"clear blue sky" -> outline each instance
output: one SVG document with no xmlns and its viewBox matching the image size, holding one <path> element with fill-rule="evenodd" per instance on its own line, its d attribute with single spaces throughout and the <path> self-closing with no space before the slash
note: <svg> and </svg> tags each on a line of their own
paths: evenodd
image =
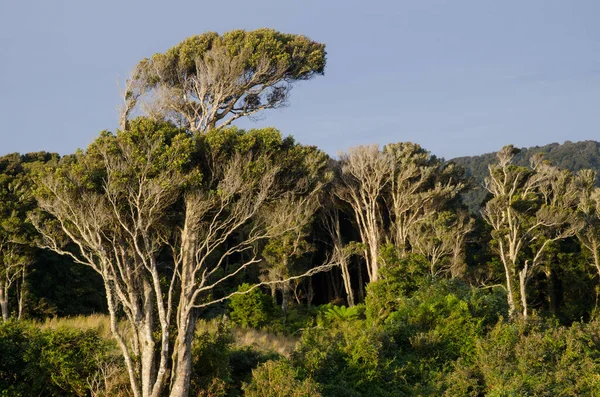
<svg viewBox="0 0 600 397">
<path fill-rule="evenodd" d="M 403 1 L 303 0 L 205 1 L 71 0 L 0 0 L 0 153 L 48 150 L 65 154 L 88 145 L 100 131 L 117 127 L 118 83 L 140 59 L 165 50 L 189 36 L 207 31 L 223 32 L 237 28 L 252 29 L 268 26 L 284 32 L 304 34 L 327 45 L 328 63 L 325 75 L 295 86 L 288 108 L 266 112 L 262 121 L 241 126 L 274 126 L 305 144 L 315 144 L 331 154 L 359 144 L 414 141 L 437 155 L 449 158 L 493 151 L 510 142 L 520 147 L 572 140 L 600 139 L 600 0 L 423 0 Z"/>
</svg>

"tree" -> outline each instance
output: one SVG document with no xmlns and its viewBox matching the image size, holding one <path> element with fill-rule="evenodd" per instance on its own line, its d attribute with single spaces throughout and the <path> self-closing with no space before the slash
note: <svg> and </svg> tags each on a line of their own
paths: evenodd
<svg viewBox="0 0 600 397">
<path fill-rule="evenodd" d="M 466 235 L 472 231 L 474 222 L 468 215 L 463 212 L 454 213 L 449 211 L 442 211 L 431 215 L 423 219 L 409 230 L 409 236 L 413 252 L 419 253 L 428 259 L 430 264 L 430 271 L 431 275 L 435 275 L 445 272 L 449 272 L 453 278 L 461 274 L 461 268 L 464 263 L 462 257 Z"/>
<path fill-rule="evenodd" d="M 167 387 L 171 396 L 184 396 L 188 394 L 192 367 L 191 349 L 199 309 L 251 290 L 232 292 L 223 296 L 213 296 L 214 291 L 260 260 L 260 243 L 297 230 L 294 220 L 302 217 L 309 202 L 321 185 L 290 184 L 289 174 L 302 179 L 302 166 L 320 166 L 308 157 L 293 170 L 278 159 L 302 157 L 307 151 L 271 130 L 246 133 L 236 130 L 216 132 L 195 140 L 169 123 L 138 119 L 131 122 L 129 129 L 116 134 L 104 133 L 85 151 L 62 159 L 57 166 L 47 167 L 38 177 L 39 189 L 37 196 L 40 207 L 50 215 L 38 214 L 33 221 L 44 238 L 43 247 L 72 257 L 76 262 L 90 266 L 103 277 L 111 321 L 111 330 L 119 345 L 128 371 L 131 388 L 135 396 L 160 396 Z M 119 311 L 123 313 L 132 334 L 130 344 L 123 328 L 119 326 Z M 230 260 L 237 265 L 225 267 Z"/>
<path fill-rule="evenodd" d="M 600 188 L 594 186 L 596 178 L 596 173 L 591 170 L 581 170 L 578 175 L 578 189 L 580 198 L 579 205 L 579 209 L 582 215 L 583 223 L 583 228 L 576 234 L 583 248 L 589 252 L 592 256 L 592 264 L 595 268 L 600 279 Z"/>
<path fill-rule="evenodd" d="M 236 30 L 220 35 L 212 32 L 190 37 L 163 54 L 158 53 L 138 64 L 126 84 L 124 92 L 124 104 L 121 116 L 121 129 L 125 129 L 130 114 L 145 97 L 151 97 L 151 102 L 145 104 L 147 114 L 161 118 L 167 116 L 178 122 L 187 129 L 195 133 L 202 133 L 215 128 L 229 125 L 238 118 L 254 115 L 264 110 L 278 108 L 286 105 L 293 82 L 309 79 L 318 74 L 323 74 L 326 62 L 325 46 L 300 35 L 286 34 L 264 28 L 252 31 Z"/>
<path fill-rule="evenodd" d="M 491 227 L 496 250 L 504 267 L 509 313 L 512 319 L 518 316 L 528 319 L 527 283 L 543 262 L 548 249 L 555 242 L 574 235 L 581 228 L 575 210 L 578 196 L 573 177 L 568 171 L 561 171 L 544 161 L 542 156 L 533 156 L 530 168 L 516 166 L 512 163 L 517 150 L 511 146 L 507 146 L 497 153 L 498 163 L 489 166 L 489 175 L 485 182 L 485 187 L 492 196 L 482 211 L 483 218 Z"/>
<path fill-rule="evenodd" d="M 377 145 L 355 147 L 344 154 L 340 155 L 337 186 L 335 192 L 336 196 L 350 207 L 364 246 L 368 272 L 371 282 L 378 278 L 380 244 L 385 237 L 391 242 L 405 255 L 413 249 L 423 252 L 436 262 L 444 256 L 451 256 L 459 260 L 465 235 L 471 230 L 470 221 L 463 219 L 454 223 L 453 235 L 460 244 L 441 248 L 441 239 L 432 245 L 425 224 L 429 219 L 429 229 L 433 228 L 433 220 L 441 212 L 456 209 L 458 196 L 466 187 L 462 173 L 454 164 L 442 162 L 418 145 L 409 142 L 386 145 L 381 151 Z M 445 226 L 436 230 L 441 233 L 451 232 Z"/>
<path fill-rule="evenodd" d="M 339 210 L 331 199 L 331 202 L 327 203 L 323 214 L 323 226 L 327 233 L 331 242 L 332 249 L 331 258 L 331 262 L 340 267 L 343 282 L 346 293 L 348 306 L 351 307 L 355 306 L 354 292 L 352 288 L 352 282 L 350 274 L 349 265 L 350 259 L 355 249 L 355 244 L 344 244 L 341 231 Z"/>
<path fill-rule="evenodd" d="M 392 178 L 394 165 L 391 157 L 380 151 L 378 145 L 353 147 L 340 155 L 339 162 L 337 183 L 335 191 L 336 196 L 350 207 L 353 214 L 353 219 L 359 231 L 360 236 L 365 248 L 364 254 L 370 281 L 377 281 L 379 268 L 379 249 L 383 234 L 382 211 L 382 202 L 384 190 Z"/>
<path fill-rule="evenodd" d="M 32 244 L 35 237 L 35 230 L 27 220 L 27 213 L 35 206 L 35 200 L 31 193 L 31 182 L 28 169 L 51 159 L 54 155 L 44 152 L 27 154 L 22 156 L 16 153 L 7 155 L 0 158 L 0 305 L 3 320 L 7 320 L 10 314 L 8 297 L 11 287 L 20 282 L 20 288 L 17 288 L 18 306 L 17 317 L 21 318 L 23 311 L 27 266 L 33 263 L 34 251 Z"/>
</svg>

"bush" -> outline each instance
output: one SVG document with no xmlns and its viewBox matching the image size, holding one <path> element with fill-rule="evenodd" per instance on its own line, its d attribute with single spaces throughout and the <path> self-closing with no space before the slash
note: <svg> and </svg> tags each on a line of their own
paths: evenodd
<svg viewBox="0 0 600 397">
<path fill-rule="evenodd" d="M 396 248 L 387 244 L 382 250 L 382 256 L 384 265 L 380 270 L 380 280 L 370 283 L 367 287 L 367 295 L 365 301 L 367 318 L 372 322 L 380 323 L 398 308 L 399 300 L 403 297 L 410 297 L 428 278 L 429 263 L 422 255 L 409 255 L 405 258 L 400 258 Z"/>
<path fill-rule="evenodd" d="M 445 380 L 446 396 L 456 395 L 457 391 L 454 381 L 462 376 L 464 380 L 462 386 L 471 390 L 478 390 L 489 396 L 533 395 L 538 396 L 593 396 L 600 395 L 600 380 L 597 374 L 600 372 L 600 322 L 596 320 L 587 324 L 575 323 L 570 327 L 563 327 L 551 322 L 543 322 L 526 324 L 501 322 L 496 325 L 487 337 L 478 343 L 477 354 L 473 363 L 458 362 L 454 372 Z M 464 378 L 465 372 L 471 375 Z"/>
<path fill-rule="evenodd" d="M 40 330 L 31 324 L 10 321 L 0 324 L 0 388 L 3 396 L 85 396 L 89 394 L 89 382 L 96 374 L 101 363 L 110 361 L 113 357 L 110 353 L 111 344 L 100 337 L 97 331 L 66 328 Z"/>
<path fill-rule="evenodd" d="M 199 324 L 199 331 L 196 333 L 192 348 L 193 364 L 193 371 L 191 379 L 190 395 L 218 397 L 226 395 L 229 385 L 232 381 L 230 375 L 230 368 L 229 364 L 230 356 L 230 350 L 234 340 L 230 330 L 224 321 L 214 321 L 210 324 L 204 323 Z M 211 330 L 211 325 L 216 327 Z"/>
<path fill-rule="evenodd" d="M 244 386 L 245 396 L 248 397 L 317 397 L 321 396 L 318 386 L 311 378 L 299 379 L 297 372 L 288 361 L 284 360 L 276 361 L 270 360 L 251 372 L 253 373 L 252 381 Z"/>
<path fill-rule="evenodd" d="M 251 291 L 244 294 L 236 295 L 232 296 L 229 304 L 231 321 L 243 327 L 248 327 L 259 328 L 265 326 L 271 322 L 275 318 L 276 308 L 272 298 L 263 293 L 260 289 L 256 288 Z M 244 283 L 238 289 L 239 293 L 247 291 L 251 288 L 250 284 Z"/>
<path fill-rule="evenodd" d="M 330 396 L 359 396 L 363 395 L 376 396 L 401 395 L 401 388 L 402 380 L 394 375 L 393 355 L 396 350 L 380 327 L 375 327 L 367 325 L 364 320 L 347 320 L 333 322 L 326 328 L 319 327 L 307 330 L 302 337 L 297 349 L 292 355 L 292 362 L 304 378 L 312 378 L 320 385 L 323 395 Z"/>
</svg>

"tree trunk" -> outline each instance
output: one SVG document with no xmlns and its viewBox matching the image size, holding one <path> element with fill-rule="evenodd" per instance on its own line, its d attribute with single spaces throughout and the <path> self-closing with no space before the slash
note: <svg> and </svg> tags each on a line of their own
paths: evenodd
<svg viewBox="0 0 600 397">
<path fill-rule="evenodd" d="M 526 321 L 528 317 L 528 311 L 527 300 L 526 287 L 527 277 L 528 265 L 527 261 L 524 267 L 519 273 L 519 290 L 521 299 L 522 309 L 522 318 Z"/>
<path fill-rule="evenodd" d="M 594 264 L 595 265 L 600 281 L 600 255 L 596 246 L 594 246 L 593 254 Z"/>
<path fill-rule="evenodd" d="M 512 282 L 511 272 L 507 264 L 505 259 L 503 257 L 503 261 L 505 272 L 506 283 L 507 289 L 507 298 L 509 310 L 509 318 L 514 320 L 517 314 L 515 297 L 514 296 Z"/>
<path fill-rule="evenodd" d="M 271 296 L 274 304 L 277 304 L 277 296 L 276 292 L 277 290 L 277 286 L 274 284 L 270 284 L 270 286 Z"/>
<path fill-rule="evenodd" d="M 0 285 L 0 304 L 2 315 L 2 317 L 3 321 L 7 321 L 9 316 L 8 307 L 8 293 L 7 289 L 4 285 Z"/>
<path fill-rule="evenodd" d="M 330 271 L 331 277 L 332 285 L 334 293 L 334 298 L 337 302 L 341 297 L 338 279 L 339 276 L 338 276 L 337 272 L 332 271 L 331 273 Z"/>
<path fill-rule="evenodd" d="M 312 277 L 308 277 L 308 282 L 307 301 L 307 305 L 310 309 L 313 300 L 314 298 L 314 293 L 312 281 Z"/>
<path fill-rule="evenodd" d="M 341 265 L 342 277 L 346 294 L 347 296 L 347 302 L 349 307 L 351 307 L 355 305 L 354 298 L 354 294 L 352 289 L 350 275 L 347 263 L 342 263 Z"/>
<path fill-rule="evenodd" d="M 22 278 L 21 283 L 18 289 L 18 314 L 17 319 L 20 320 L 22 319 L 24 311 L 24 306 L 25 298 L 27 293 L 26 278 L 26 268 L 23 268 L 22 273 Z"/>
<path fill-rule="evenodd" d="M 176 371 L 175 377 L 169 397 L 188 397 L 192 370 L 192 352 L 193 340 L 195 332 L 197 316 L 194 309 L 191 309 L 185 321 L 181 321 L 178 332 L 176 347 L 176 365 L 173 370 Z"/>
<path fill-rule="evenodd" d="M 358 271 L 358 279 L 359 285 L 358 289 L 360 301 L 364 303 L 365 295 L 364 283 L 363 278 L 362 269 L 359 262 Z"/>
<path fill-rule="evenodd" d="M 544 273 L 546 277 L 546 288 L 548 308 L 551 314 L 556 314 L 557 305 L 556 300 L 556 285 L 555 280 L 554 273 L 549 265 L 544 267 Z"/>
</svg>

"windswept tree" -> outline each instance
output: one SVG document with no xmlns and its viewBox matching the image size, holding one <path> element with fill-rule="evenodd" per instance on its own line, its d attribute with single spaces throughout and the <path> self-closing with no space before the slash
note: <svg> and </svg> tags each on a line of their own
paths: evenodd
<svg viewBox="0 0 600 397">
<path fill-rule="evenodd" d="M 443 258 L 450 256 L 457 263 L 464 238 L 471 228 L 471 222 L 465 214 L 449 219 L 448 214 L 442 215 L 444 211 L 456 212 L 458 208 L 458 195 L 467 188 L 462 171 L 452 163 L 446 163 L 434 156 L 417 144 L 406 142 L 385 145 L 384 150 L 393 160 L 393 174 L 386 200 L 390 227 L 389 238 L 400 251 L 404 255 L 411 251 L 416 251 L 428 257 L 432 264 L 432 272 L 437 273 L 434 269 Z M 451 239 L 461 244 L 452 244 Z"/>
<path fill-rule="evenodd" d="M 220 35 L 210 32 L 190 37 L 163 54 L 159 53 L 141 61 L 135 68 L 124 89 L 124 103 L 121 114 L 121 130 L 125 128 L 131 113 L 142 103 L 142 110 L 149 115 L 170 118 L 194 133 L 201 133 L 215 128 L 229 125 L 238 118 L 255 116 L 263 110 L 279 108 L 286 105 L 293 82 L 310 79 L 316 75 L 324 73 L 326 58 L 325 46 L 301 35 L 287 34 L 264 28 L 252 31 L 236 30 Z"/>
<path fill-rule="evenodd" d="M 272 130 L 244 133 L 238 130 L 220 131 L 197 139 L 165 122 L 157 123 L 144 118 L 131 121 L 129 129 L 116 134 L 104 133 L 86 150 L 64 158 L 55 166 L 50 166 L 39 173 L 37 198 L 42 211 L 33 220 L 44 239 L 43 247 L 71 257 L 77 262 L 91 267 L 103 277 L 111 321 L 111 330 L 119 345 L 128 371 L 131 388 L 135 396 L 160 396 L 167 389 L 172 397 L 188 395 L 192 365 L 191 351 L 196 322 L 201 308 L 225 300 L 239 292 L 218 296 L 213 293 L 260 259 L 259 247 L 267 241 L 298 230 L 296 221 L 312 211 L 309 204 L 323 184 L 293 184 L 290 175 L 301 178 L 307 167 L 321 167 L 311 158 L 292 166 L 283 159 L 300 158 L 308 151 Z M 119 313 L 123 313 L 130 332 L 121 327 Z"/>
<path fill-rule="evenodd" d="M 485 182 L 485 187 L 492 196 L 482 211 L 483 218 L 490 225 L 495 249 L 504 267 L 509 313 L 512 318 L 520 317 L 528 319 L 527 283 L 547 258 L 548 249 L 556 242 L 576 234 L 581 226 L 576 211 L 578 195 L 573 175 L 566 171 L 561 171 L 544 161 L 541 154 L 532 158 L 531 167 L 522 167 L 512 164 L 517 150 L 511 146 L 507 146 L 497 153 L 498 163 L 489 166 L 489 174 Z"/>
<path fill-rule="evenodd" d="M 449 256 L 458 261 L 464 238 L 471 228 L 471 223 L 466 216 L 458 219 L 446 228 L 438 218 L 437 224 L 435 220 L 441 212 L 457 209 L 458 194 L 467 189 L 462 173 L 454 164 L 443 162 L 416 144 L 408 143 L 387 144 L 381 151 L 377 145 L 355 147 L 340 156 L 335 195 L 351 209 L 352 218 L 359 231 L 364 250 L 370 280 L 374 281 L 378 279 L 380 245 L 386 240 L 392 243 L 403 256 L 414 250 L 423 253 L 434 262 L 434 268 L 442 258 Z M 431 241 L 429 232 L 435 229 L 445 237 Z M 451 243 L 450 239 L 460 242 L 460 246 Z"/>
</svg>

